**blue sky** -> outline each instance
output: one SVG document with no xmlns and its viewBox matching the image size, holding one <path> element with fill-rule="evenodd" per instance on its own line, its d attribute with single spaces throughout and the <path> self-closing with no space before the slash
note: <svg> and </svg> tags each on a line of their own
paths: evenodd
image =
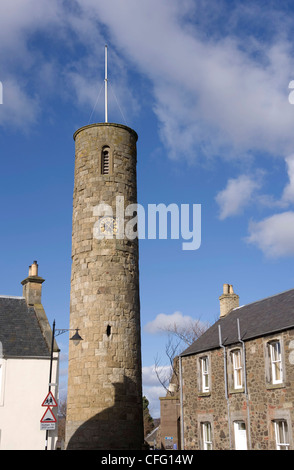
<svg viewBox="0 0 294 470">
<path fill-rule="evenodd" d="M 146 207 L 150 204 L 201 204 L 201 247 L 194 251 L 183 251 L 181 240 L 140 240 L 140 282 L 144 392 L 150 400 L 152 414 L 158 417 L 159 403 L 158 396 L 164 394 L 152 372 L 155 355 L 159 355 L 164 363 L 166 336 L 158 331 L 159 320 L 189 317 L 213 323 L 219 315 L 219 299 L 223 283 L 232 283 L 242 305 L 294 287 L 293 261 L 294 249 L 294 107 L 289 101 L 289 81 L 294 80 L 293 21 L 293 2 L 202 0 L 107 0 L 50 0 L 2 0 L 0 6 L 0 80 L 3 86 L 3 102 L 0 106 L 0 149 L 1 155 L 0 192 L 1 231 L 0 236 L 0 295 L 22 295 L 20 282 L 28 275 L 28 266 L 36 259 L 39 264 L 39 272 L 46 280 L 43 286 L 43 302 L 50 324 L 56 318 L 57 328 L 68 328 L 71 257 L 71 228 L 74 161 L 73 131 L 90 122 L 104 122 L 103 82 L 104 76 L 104 45 L 108 43 L 109 121 L 128 125 L 138 132 L 138 202 Z M 61 379 L 62 391 L 66 386 L 67 334 L 57 338 L 62 351 Z"/>
</svg>

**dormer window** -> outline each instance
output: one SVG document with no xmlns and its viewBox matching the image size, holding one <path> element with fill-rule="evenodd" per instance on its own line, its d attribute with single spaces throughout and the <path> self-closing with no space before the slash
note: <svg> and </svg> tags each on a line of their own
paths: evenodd
<svg viewBox="0 0 294 470">
<path fill-rule="evenodd" d="M 101 157 L 101 173 L 102 175 L 106 175 L 110 174 L 110 149 L 108 146 L 104 146 L 106 147 L 103 147 Z"/>
</svg>

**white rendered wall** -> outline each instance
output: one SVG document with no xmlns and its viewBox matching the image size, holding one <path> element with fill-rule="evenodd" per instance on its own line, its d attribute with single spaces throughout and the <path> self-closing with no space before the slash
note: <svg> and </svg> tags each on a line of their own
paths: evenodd
<svg viewBox="0 0 294 470">
<path fill-rule="evenodd" d="M 46 409 L 41 405 L 48 393 L 48 387 L 50 359 L 26 359 L 16 358 L 6 359 L 0 358 L 0 450 L 44 450 L 45 446 L 45 439 L 46 431 L 40 429 L 40 421 Z M 48 450 L 55 449 L 57 438 L 57 422 L 56 429 L 49 432 Z M 58 379 L 58 361 L 54 359 L 53 363 L 52 382 L 57 383 Z M 56 391 L 56 387 L 52 387 L 51 390 L 57 401 Z"/>
</svg>

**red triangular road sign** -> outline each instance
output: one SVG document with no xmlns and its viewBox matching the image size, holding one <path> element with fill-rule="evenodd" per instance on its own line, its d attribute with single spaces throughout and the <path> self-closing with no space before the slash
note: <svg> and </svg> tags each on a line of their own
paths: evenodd
<svg viewBox="0 0 294 470">
<path fill-rule="evenodd" d="M 50 408 L 48 407 L 40 421 L 42 423 L 56 423 L 56 419 Z"/>
<path fill-rule="evenodd" d="M 56 407 L 58 406 L 54 397 L 51 391 L 47 394 L 47 395 L 41 406 L 45 406 L 47 407 L 49 406 Z"/>
</svg>

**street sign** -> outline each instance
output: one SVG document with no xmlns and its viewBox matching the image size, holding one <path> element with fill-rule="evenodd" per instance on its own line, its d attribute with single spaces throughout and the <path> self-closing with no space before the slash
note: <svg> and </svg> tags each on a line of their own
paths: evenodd
<svg viewBox="0 0 294 470">
<path fill-rule="evenodd" d="M 56 423 L 56 419 L 50 408 L 51 407 L 48 407 L 40 421 L 42 423 Z"/>
<path fill-rule="evenodd" d="M 47 395 L 41 406 L 45 406 L 47 407 L 49 406 L 56 407 L 58 406 L 56 401 L 51 391 L 47 394 Z"/>
<path fill-rule="evenodd" d="M 40 423 L 40 430 L 45 430 L 47 431 L 51 430 L 55 430 L 55 423 Z"/>
</svg>

